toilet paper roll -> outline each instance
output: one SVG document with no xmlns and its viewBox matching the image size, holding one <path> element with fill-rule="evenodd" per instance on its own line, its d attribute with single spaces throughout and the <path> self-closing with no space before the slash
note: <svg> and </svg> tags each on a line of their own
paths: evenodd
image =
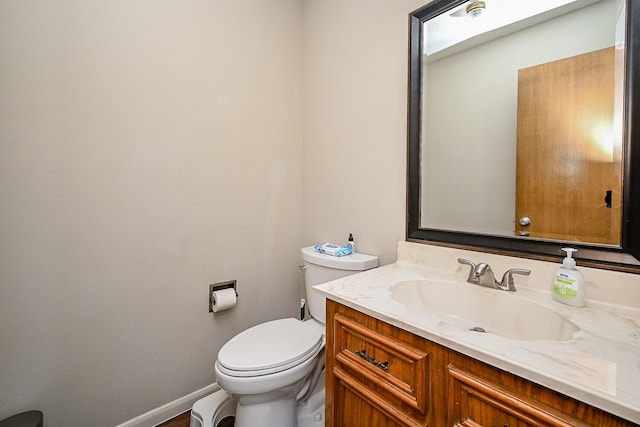
<svg viewBox="0 0 640 427">
<path fill-rule="evenodd" d="M 221 290 L 212 292 L 213 301 L 212 304 L 212 309 L 214 313 L 232 308 L 236 305 L 237 299 L 235 289 L 231 288 Z"/>
</svg>

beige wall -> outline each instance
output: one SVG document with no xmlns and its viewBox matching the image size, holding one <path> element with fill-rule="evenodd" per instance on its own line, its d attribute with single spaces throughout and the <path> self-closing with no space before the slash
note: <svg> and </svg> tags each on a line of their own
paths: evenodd
<svg viewBox="0 0 640 427">
<path fill-rule="evenodd" d="M 405 192 L 407 15 L 423 1 L 260 1 L 104 2 L 0 0 L 0 178 L 2 221 L 0 225 L 0 418 L 33 406 L 45 409 L 49 425 L 110 425 L 129 419 L 214 381 L 212 365 L 219 347 L 233 334 L 263 320 L 297 313 L 301 282 L 297 266 L 300 245 L 346 239 L 347 233 L 355 233 L 359 250 L 379 255 L 383 264 L 395 260 L 396 242 L 404 238 Z M 215 317 L 206 311 L 207 283 L 237 278 L 241 297 L 236 309 Z"/>
<path fill-rule="evenodd" d="M 304 4 L 303 99 L 304 130 L 303 139 L 303 245 L 326 241 L 345 242 L 349 232 L 354 233 L 358 251 L 379 255 L 383 264 L 395 261 L 395 244 L 405 236 L 406 113 L 407 89 L 408 14 L 426 2 L 422 0 L 389 1 L 385 0 L 306 0 Z"/>
<path fill-rule="evenodd" d="M 213 364 L 219 347 L 236 332 L 265 320 L 298 314 L 299 283 L 298 259 L 301 236 L 301 131 L 300 94 L 301 4 L 295 0 L 245 1 L 150 1 L 0 0 L 0 419 L 19 411 L 36 407 L 45 410 L 47 426 L 112 426 L 214 382 Z M 237 278 L 240 296 L 237 309 L 214 316 L 208 313 L 208 283 Z"/>
</svg>

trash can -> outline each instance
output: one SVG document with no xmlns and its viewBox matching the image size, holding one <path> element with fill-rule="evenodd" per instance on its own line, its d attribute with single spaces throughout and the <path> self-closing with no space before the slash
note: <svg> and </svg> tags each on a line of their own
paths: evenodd
<svg viewBox="0 0 640 427">
<path fill-rule="evenodd" d="M 0 421 L 0 427 L 43 427 L 43 412 L 36 410 L 21 413 L 10 417 Z"/>
</svg>

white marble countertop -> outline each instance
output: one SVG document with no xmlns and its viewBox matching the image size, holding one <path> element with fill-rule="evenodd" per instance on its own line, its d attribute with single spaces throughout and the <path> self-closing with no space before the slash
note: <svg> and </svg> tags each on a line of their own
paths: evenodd
<svg viewBox="0 0 640 427">
<path fill-rule="evenodd" d="M 636 307 L 623 307 L 592 301 L 584 308 L 575 308 L 553 301 L 549 291 L 518 285 L 518 290 L 511 295 L 517 298 L 524 298 L 553 310 L 578 326 L 581 330 L 565 341 L 540 340 L 523 341 L 511 339 L 489 333 L 479 333 L 453 326 L 440 316 L 412 309 L 392 298 L 390 288 L 398 282 L 416 280 L 443 280 L 466 283 L 466 267 L 460 269 L 455 260 L 455 252 L 443 257 L 430 257 L 429 261 L 416 258 L 410 243 L 401 242 L 396 263 L 316 286 L 315 290 L 330 299 L 469 356 L 570 396 L 634 422 L 640 423 L 640 309 Z M 515 259 L 511 266 L 520 268 L 522 263 Z M 424 248 L 416 250 L 424 256 Z M 517 285 L 520 276 L 515 276 Z"/>
</svg>

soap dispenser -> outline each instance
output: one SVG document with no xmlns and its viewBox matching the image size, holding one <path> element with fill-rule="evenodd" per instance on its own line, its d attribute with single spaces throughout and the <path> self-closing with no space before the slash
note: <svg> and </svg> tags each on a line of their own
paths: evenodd
<svg viewBox="0 0 640 427">
<path fill-rule="evenodd" d="M 566 252 L 566 256 L 563 260 L 563 265 L 554 273 L 552 293 L 554 300 L 566 304 L 577 307 L 584 307 L 584 279 L 580 271 L 577 270 L 575 261 L 571 255 L 578 250 L 571 248 L 564 248 L 561 250 Z"/>
</svg>

